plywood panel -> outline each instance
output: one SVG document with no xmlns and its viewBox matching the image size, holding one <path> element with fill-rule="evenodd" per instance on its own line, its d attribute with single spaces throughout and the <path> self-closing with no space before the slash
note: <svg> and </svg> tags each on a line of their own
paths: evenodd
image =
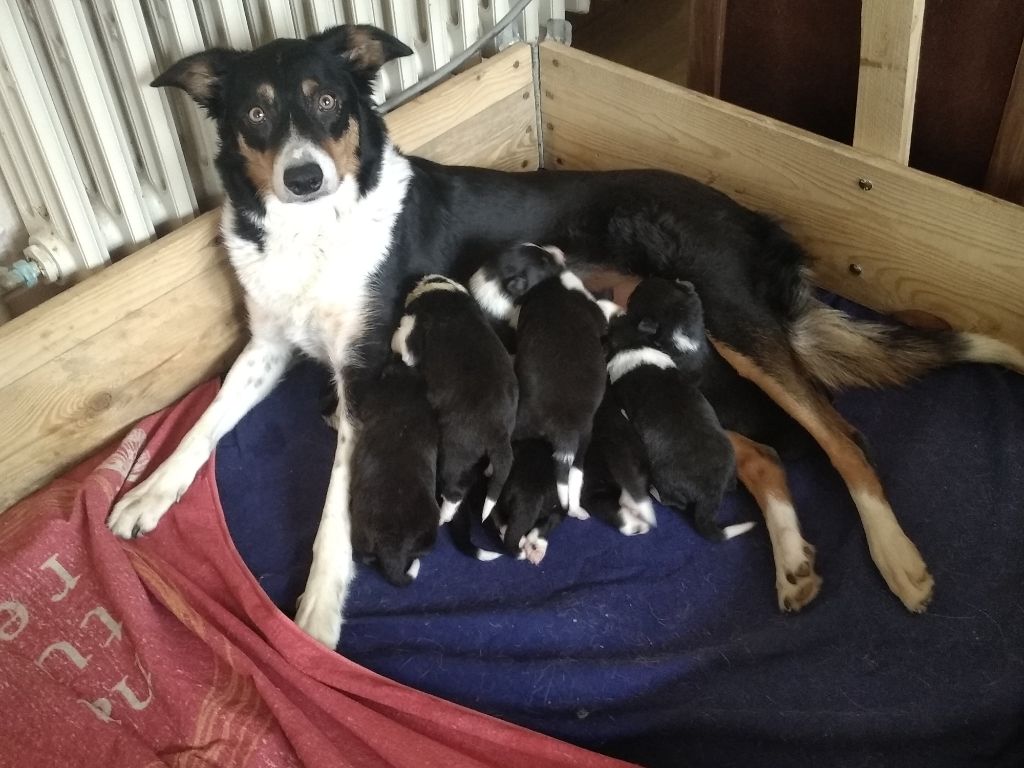
<svg viewBox="0 0 1024 768">
<path fill-rule="evenodd" d="M 860 61 L 854 146 L 906 165 L 909 159 L 925 0 L 863 0 L 861 26 Z"/>
<path fill-rule="evenodd" d="M 599 169 L 650 167 L 672 169 L 704 181 L 753 208 L 776 215 L 817 260 L 816 275 L 825 287 L 882 311 L 917 310 L 932 313 L 957 327 L 983 331 L 1024 347 L 1024 209 L 870 155 L 705 96 L 550 42 L 541 49 L 541 79 L 546 94 L 542 102 L 546 166 L 558 168 Z"/>
<path fill-rule="evenodd" d="M 0 511 L 76 462 L 141 417 L 174 401 L 203 379 L 224 370 L 245 338 L 239 292 L 216 240 L 218 213 L 212 211 L 0 328 Z M 521 168 L 537 166 L 533 74 L 529 47 L 514 47 L 447 82 L 387 117 L 394 141 L 404 149 L 444 162 Z"/>
</svg>

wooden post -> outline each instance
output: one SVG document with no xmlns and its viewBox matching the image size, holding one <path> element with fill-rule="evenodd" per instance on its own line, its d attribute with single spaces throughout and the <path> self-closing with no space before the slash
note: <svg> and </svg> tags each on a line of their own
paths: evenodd
<svg viewBox="0 0 1024 768">
<path fill-rule="evenodd" d="M 906 165 L 909 157 L 925 0 L 863 0 L 858 94 L 853 146 Z"/>
<path fill-rule="evenodd" d="M 1024 205 L 1024 46 L 1022 46 L 1015 72 L 1005 105 L 993 152 L 991 156 L 985 183 L 986 191 L 1015 203 Z"/>
</svg>

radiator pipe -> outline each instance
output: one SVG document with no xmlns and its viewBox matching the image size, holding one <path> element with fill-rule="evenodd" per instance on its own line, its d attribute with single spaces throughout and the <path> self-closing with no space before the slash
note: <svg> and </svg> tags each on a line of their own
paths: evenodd
<svg viewBox="0 0 1024 768">
<path fill-rule="evenodd" d="M 380 114 L 385 114 L 414 98 L 424 91 L 432 87 L 467 62 L 481 50 L 486 43 L 500 34 L 512 24 L 533 0 L 519 0 L 497 24 L 474 43 L 456 57 L 424 79 L 386 100 L 379 108 Z"/>
</svg>

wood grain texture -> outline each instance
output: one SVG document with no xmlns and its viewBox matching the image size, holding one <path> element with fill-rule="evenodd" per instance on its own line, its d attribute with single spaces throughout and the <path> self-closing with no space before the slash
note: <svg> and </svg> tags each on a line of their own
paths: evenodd
<svg viewBox="0 0 1024 768">
<path fill-rule="evenodd" d="M 80 283 L 50 301 L 0 327 L 0 511 L 123 432 L 131 423 L 181 397 L 198 383 L 226 369 L 244 341 L 245 331 L 239 290 L 216 239 L 219 212 L 213 211 Z M 393 140 L 405 150 L 447 163 L 489 165 L 506 168 L 535 168 L 538 163 L 532 65 L 529 46 L 518 45 L 457 76 L 387 116 Z"/>
<path fill-rule="evenodd" d="M 815 259 L 816 278 L 827 288 L 883 312 L 913 310 L 930 313 L 955 327 L 985 332 L 1024 348 L 1024 209 L 761 116 L 554 43 L 542 44 L 541 77 L 544 89 L 555 97 L 542 99 L 546 167 L 569 169 L 664 168 L 681 172 L 713 186 L 754 209 L 775 214 Z M 861 189 L 861 179 L 871 184 L 869 192 Z"/>
<path fill-rule="evenodd" d="M 1024 46 L 1022 46 L 1010 89 L 1005 104 L 999 129 L 986 176 L 985 189 L 990 193 L 1024 206 Z"/>
<path fill-rule="evenodd" d="M 863 0 L 862 7 L 859 75 L 856 116 L 853 145 L 858 148 L 906 165 L 909 161 L 912 128 L 925 4 L 925 0 Z"/>
</svg>

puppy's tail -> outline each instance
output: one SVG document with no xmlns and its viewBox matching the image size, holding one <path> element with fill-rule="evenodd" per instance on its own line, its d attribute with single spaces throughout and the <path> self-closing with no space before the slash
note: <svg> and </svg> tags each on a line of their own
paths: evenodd
<svg viewBox="0 0 1024 768">
<path fill-rule="evenodd" d="M 812 299 L 792 322 L 790 335 L 792 346 L 798 358 L 812 377 L 827 388 L 834 390 L 850 387 L 874 388 L 904 384 L 934 369 L 957 362 L 974 362 L 999 364 L 1024 375 L 1024 353 L 1009 344 L 981 334 L 943 330 L 927 330 L 856 320 L 845 313 Z"/>
</svg>

